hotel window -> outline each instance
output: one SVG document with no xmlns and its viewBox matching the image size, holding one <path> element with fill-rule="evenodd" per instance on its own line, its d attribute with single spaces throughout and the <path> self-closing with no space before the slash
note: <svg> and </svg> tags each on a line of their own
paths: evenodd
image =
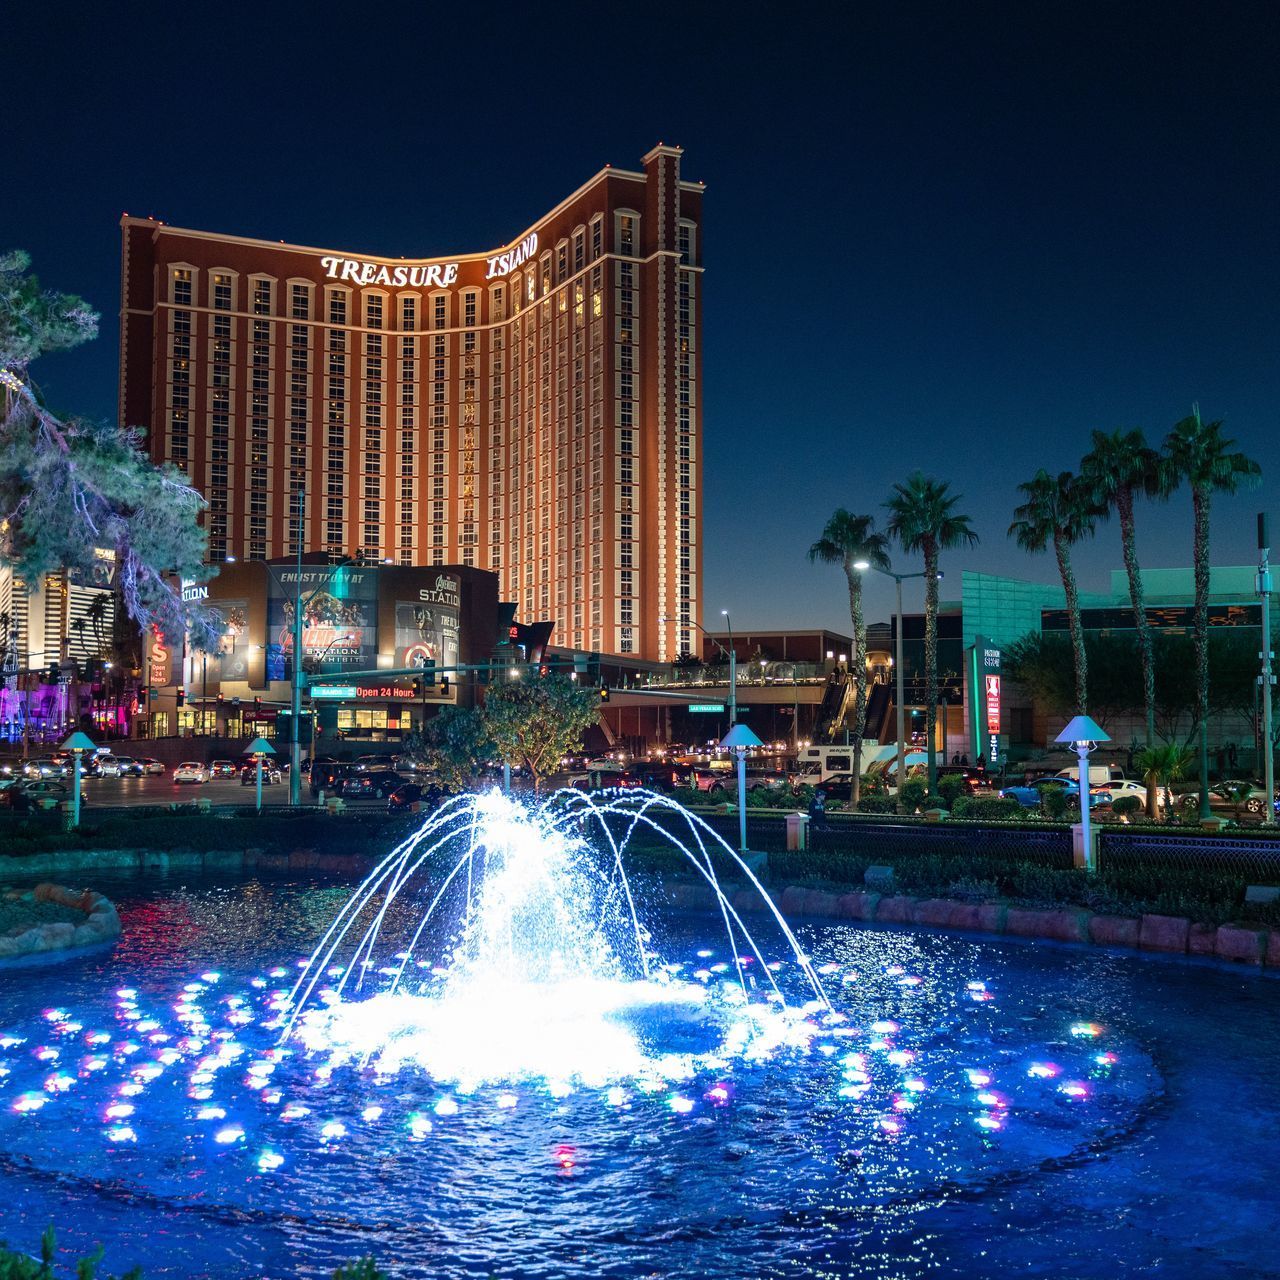
<svg viewBox="0 0 1280 1280">
<path fill-rule="evenodd" d="M 379 294 L 368 294 L 365 299 L 365 327 L 379 329 L 383 327 L 384 297 Z"/>
<path fill-rule="evenodd" d="M 469 291 L 464 294 L 464 325 L 469 328 L 473 328 L 477 322 L 477 292 Z"/>
<path fill-rule="evenodd" d="M 182 268 L 175 268 L 172 273 L 171 299 L 174 304 L 181 306 L 191 306 L 193 293 L 193 274 L 190 269 Z"/>
<path fill-rule="evenodd" d="M 271 315 L 272 282 L 268 280 L 256 279 L 253 283 L 253 314 L 258 315 Z"/>
<path fill-rule="evenodd" d="M 620 254 L 629 257 L 635 256 L 636 238 L 636 226 L 637 218 L 631 214 L 623 213 L 618 215 L 618 250 Z"/>
<path fill-rule="evenodd" d="M 603 217 L 597 216 L 591 222 L 591 257 L 593 261 L 599 258 L 603 251 Z"/>
<path fill-rule="evenodd" d="M 223 314 L 215 314 L 212 318 L 212 332 L 213 336 L 230 338 L 231 334 L 231 316 Z"/>
<path fill-rule="evenodd" d="M 575 273 L 583 268 L 585 264 L 585 238 L 584 231 L 580 228 L 573 233 L 573 261 Z"/>
<path fill-rule="evenodd" d="M 568 273 L 568 244 L 563 241 L 557 246 L 556 265 L 556 283 L 562 283 L 566 280 Z"/>
<path fill-rule="evenodd" d="M 401 300 L 401 329 L 407 331 L 413 331 L 416 327 L 416 303 L 417 299 L 413 296 L 403 296 Z"/>
<path fill-rule="evenodd" d="M 345 291 L 339 290 L 331 290 L 329 296 L 329 323 L 335 325 L 345 325 L 347 321 L 347 300 Z"/>
<path fill-rule="evenodd" d="M 228 311 L 232 309 L 232 277 L 228 274 L 216 272 L 213 276 L 213 309 Z"/>
<path fill-rule="evenodd" d="M 292 319 L 310 319 L 310 290 L 308 285 L 293 283 L 290 292 L 291 299 L 290 314 Z"/>
<path fill-rule="evenodd" d="M 435 329 L 445 329 L 448 324 L 448 300 L 446 295 L 436 295 L 433 299 L 433 324 Z"/>
<path fill-rule="evenodd" d="M 678 229 L 678 247 L 680 254 L 680 260 L 683 265 L 693 265 L 694 243 L 694 229 L 691 223 L 681 222 Z"/>
</svg>

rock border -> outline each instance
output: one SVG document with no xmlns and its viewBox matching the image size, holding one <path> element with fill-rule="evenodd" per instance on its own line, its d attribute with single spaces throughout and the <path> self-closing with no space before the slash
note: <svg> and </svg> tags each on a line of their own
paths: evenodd
<svg viewBox="0 0 1280 1280">
<path fill-rule="evenodd" d="M 995 901 L 979 903 L 870 892 L 837 892 L 793 885 L 768 891 L 782 916 L 841 920 L 1022 938 L 1226 961 L 1250 966 L 1280 969 L 1280 929 L 1233 924 L 1215 926 L 1196 923 L 1187 918 L 1154 914 L 1126 917 L 1094 913 L 1082 908 L 1036 909 Z M 710 910 L 716 907 L 715 896 L 706 884 L 683 883 L 665 886 L 670 902 L 683 910 Z M 737 913 L 759 914 L 767 908 L 756 891 L 738 888 L 729 899 Z"/>
<path fill-rule="evenodd" d="M 102 893 L 89 889 L 77 892 L 63 886 L 50 883 L 40 883 L 31 892 L 35 901 L 50 902 L 85 913 L 85 922 L 79 925 L 68 922 L 48 922 L 22 926 L 0 937 L 0 963 L 47 956 L 60 957 L 67 952 L 97 946 L 113 940 L 121 934 L 121 924 L 115 907 Z"/>
</svg>

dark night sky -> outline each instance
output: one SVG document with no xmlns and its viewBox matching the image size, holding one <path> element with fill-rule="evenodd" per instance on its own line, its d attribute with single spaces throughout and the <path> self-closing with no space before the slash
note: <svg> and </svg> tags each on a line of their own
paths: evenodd
<svg viewBox="0 0 1280 1280">
<path fill-rule="evenodd" d="M 386 255 L 429 256 L 502 245 L 607 162 L 632 169 L 659 139 L 685 147 L 685 177 L 705 180 L 706 619 L 730 607 L 738 628 L 848 622 L 839 572 L 807 564 L 804 553 L 835 505 L 876 513 L 891 484 L 917 465 L 953 482 L 982 536 L 981 547 L 943 561 L 952 579 L 965 567 L 1054 580 L 1052 559 L 1028 560 L 1005 539 L 1017 481 L 1077 463 L 1092 427 L 1142 426 L 1156 442 L 1196 399 L 1265 467 L 1263 489 L 1216 505 L 1216 563 L 1251 561 L 1254 511 L 1275 503 L 1270 453 L 1280 404 L 1280 147 L 1280 7 L 1232 4 L 853 4 L 846 6 L 457 6 L 417 5 L 23 6 L 8 15 L 0 244 L 29 248 L 46 284 L 83 293 L 104 315 L 103 336 L 91 347 L 40 362 L 34 372 L 56 407 L 109 416 L 115 405 L 120 211 L 153 215 L 184 226 Z M 1190 513 L 1186 495 L 1141 514 L 1139 554 L 1153 567 L 1190 563 Z M 1117 530 L 1107 526 L 1079 557 L 1083 587 L 1100 590 L 1120 562 Z M 889 608 L 889 592 L 874 585 L 871 616 Z"/>
</svg>

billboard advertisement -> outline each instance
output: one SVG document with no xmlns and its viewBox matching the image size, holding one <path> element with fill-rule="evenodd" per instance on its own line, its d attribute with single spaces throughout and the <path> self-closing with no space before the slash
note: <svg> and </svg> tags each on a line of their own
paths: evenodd
<svg viewBox="0 0 1280 1280">
<path fill-rule="evenodd" d="M 302 659 L 307 669 L 328 672 L 371 669 L 377 665 L 377 589 L 375 572 L 358 568 L 343 568 L 336 571 L 326 566 L 304 569 L 287 570 L 272 578 L 268 600 L 267 639 L 268 656 L 275 650 L 281 669 L 293 651 L 294 611 L 299 592 L 303 603 L 302 634 Z"/>
<path fill-rule="evenodd" d="M 431 585 L 420 589 L 415 600 L 396 601 L 395 667 L 400 668 L 424 666 L 455 667 L 459 659 L 459 622 L 460 582 L 454 575 L 438 574 Z"/>
<path fill-rule="evenodd" d="M 248 641 L 249 604 L 247 599 L 219 600 L 209 609 L 210 616 L 215 617 L 218 633 L 217 650 L 219 665 L 220 679 L 228 681 L 248 681 L 250 653 Z"/>
</svg>

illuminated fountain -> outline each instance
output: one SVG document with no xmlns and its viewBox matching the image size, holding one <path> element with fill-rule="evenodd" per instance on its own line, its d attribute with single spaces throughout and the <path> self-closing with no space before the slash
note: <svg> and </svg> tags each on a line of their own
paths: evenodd
<svg viewBox="0 0 1280 1280">
<path fill-rule="evenodd" d="M 375 1251 L 412 1279 L 611 1274 L 622 1249 L 639 1275 L 661 1271 L 674 1219 L 698 1247 L 676 1271 L 726 1278 L 741 1275 L 744 1240 L 770 1254 L 900 1229 L 915 1239 L 913 1217 L 925 1205 L 1087 1158 L 1136 1132 L 1162 1084 L 1151 1058 L 1114 1026 L 1123 1001 L 1110 978 L 1097 990 L 1045 996 L 1062 965 L 1023 976 L 1023 952 L 951 937 L 830 924 L 790 929 L 748 867 L 698 816 L 654 793 L 559 794 L 527 804 L 493 792 L 450 800 L 351 891 L 321 877 L 143 889 L 118 947 L 74 973 L 54 1005 L 37 976 L 0 986 L 0 1180 L 15 1181 L 20 1228 L 32 1239 L 52 1217 L 82 1222 L 86 1250 L 113 1221 L 130 1234 L 111 1252 L 144 1263 L 147 1275 L 294 1273 L 299 1241 L 312 1249 L 310 1274 L 329 1274 L 341 1258 Z M 710 914 L 683 917 L 660 888 L 672 868 L 709 886 Z M 65 1193 L 83 1208 L 110 1201 L 103 1214 L 62 1211 Z"/>
<path fill-rule="evenodd" d="M 540 1080 L 570 1086 L 685 1079 L 735 1060 L 759 1060 L 807 1045 L 818 1024 L 838 1021 L 810 964 L 778 910 L 737 854 L 699 819 L 666 797 L 646 792 L 599 798 L 564 790 L 529 808 L 493 791 L 452 800 L 377 866 L 347 902 L 308 961 L 282 1010 L 283 1040 L 296 1039 L 337 1068 L 352 1061 L 386 1075 L 414 1063 L 436 1080 L 469 1089 L 501 1081 Z M 677 851 L 713 887 L 731 961 L 685 975 L 655 951 L 627 870 L 629 847 L 636 835 L 653 835 Z M 765 917 L 750 927 L 718 884 L 716 860 L 726 860 L 759 891 Z M 806 979 L 800 1003 L 785 1000 L 757 934 L 760 929 Z M 401 928 L 389 927 L 389 914 L 408 902 L 421 907 L 397 913 Z"/>
</svg>

